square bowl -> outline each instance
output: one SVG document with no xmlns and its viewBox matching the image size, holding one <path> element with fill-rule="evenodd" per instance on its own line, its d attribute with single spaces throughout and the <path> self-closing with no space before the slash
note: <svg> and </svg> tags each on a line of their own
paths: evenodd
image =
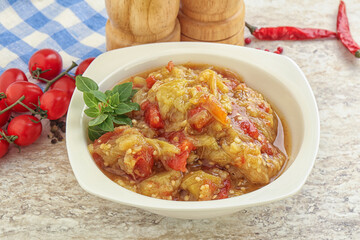
<svg viewBox="0 0 360 240">
<path fill-rule="evenodd" d="M 276 180 L 257 190 L 237 197 L 219 200 L 197 202 L 163 200 L 149 197 L 130 191 L 120 186 L 106 177 L 96 165 L 87 148 L 89 141 L 87 137 L 87 124 L 89 120 L 84 114 L 85 105 L 83 101 L 81 92 L 75 90 L 69 108 L 67 118 L 66 141 L 69 160 L 77 181 L 84 190 L 99 197 L 126 205 L 140 208 L 165 216 L 190 219 L 207 218 L 230 214 L 245 208 L 263 204 L 286 198 L 298 192 L 305 182 L 313 166 L 318 149 L 320 132 L 319 116 L 316 101 L 310 86 L 305 76 L 295 62 L 287 57 L 259 50 L 231 45 L 208 43 L 176 42 L 172 43 L 161 43 L 142 45 L 110 51 L 98 56 L 83 75 L 99 83 L 100 90 L 104 91 L 111 88 L 116 84 L 134 75 L 166 65 L 171 59 L 175 64 L 190 63 L 208 64 L 229 69 L 241 75 L 247 85 L 263 94 L 275 108 L 285 122 L 289 132 L 291 146 L 289 150 L 289 160 L 283 172 Z"/>
</svg>

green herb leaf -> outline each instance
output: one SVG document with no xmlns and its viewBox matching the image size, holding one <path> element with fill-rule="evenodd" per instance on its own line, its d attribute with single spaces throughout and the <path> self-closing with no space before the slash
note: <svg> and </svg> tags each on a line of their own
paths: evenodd
<svg viewBox="0 0 360 240">
<path fill-rule="evenodd" d="M 110 104 L 112 105 L 116 105 L 120 104 L 119 95 L 119 93 L 117 92 L 111 96 L 110 99 Z"/>
<path fill-rule="evenodd" d="M 131 107 L 124 103 L 120 103 L 119 105 L 118 103 L 116 110 L 115 108 L 115 113 L 119 115 L 121 115 L 132 111 L 133 109 Z"/>
<path fill-rule="evenodd" d="M 113 88 L 113 92 L 118 92 L 119 94 L 119 99 L 122 103 L 122 101 L 126 101 L 131 95 L 132 91 L 132 82 L 128 82 L 126 83 L 122 83 L 124 84 L 117 85 Z"/>
<path fill-rule="evenodd" d="M 88 136 L 91 141 L 93 141 L 99 138 L 104 134 L 106 133 L 106 132 L 102 130 L 97 126 L 89 126 L 88 129 Z"/>
<path fill-rule="evenodd" d="M 139 89 L 132 89 L 131 96 L 130 94 L 130 99 L 137 93 Z"/>
<path fill-rule="evenodd" d="M 84 92 L 89 92 L 93 90 L 98 90 L 98 86 L 96 82 L 89 78 L 79 75 L 77 76 L 76 77 L 76 86 L 79 91 Z"/>
<path fill-rule="evenodd" d="M 89 125 L 90 126 L 95 126 L 100 124 L 104 122 L 108 117 L 108 115 L 104 114 L 102 114 L 100 115 L 94 119 L 90 120 Z"/>
<path fill-rule="evenodd" d="M 114 93 L 110 90 L 106 90 L 105 93 L 106 96 L 109 97 Z"/>
<path fill-rule="evenodd" d="M 89 108 L 84 111 L 87 116 L 94 118 L 98 117 L 100 115 L 100 111 L 99 108 L 95 107 L 90 107 L 92 108 Z"/>
<path fill-rule="evenodd" d="M 125 115 L 119 115 L 121 116 L 117 116 L 113 118 L 113 122 L 119 125 L 128 125 L 132 126 L 132 120 L 128 117 Z"/>
<path fill-rule="evenodd" d="M 131 108 L 133 109 L 131 110 L 139 111 L 140 109 L 140 105 L 138 103 L 132 102 L 128 101 L 130 102 L 126 102 L 127 105 Z"/>
<path fill-rule="evenodd" d="M 105 93 L 102 92 L 97 90 L 93 90 L 89 93 L 92 93 L 96 98 L 102 102 L 106 103 L 107 101 L 107 95 L 106 97 Z"/>
<path fill-rule="evenodd" d="M 96 107 L 98 106 L 98 102 L 93 94 L 89 92 L 84 92 L 83 94 L 83 98 L 86 105 L 91 108 L 92 107 Z"/>
<path fill-rule="evenodd" d="M 98 126 L 100 129 L 107 132 L 115 130 L 114 129 L 113 118 L 109 116 L 109 117 L 106 118 L 105 121 L 104 121 L 100 124 Z"/>
</svg>

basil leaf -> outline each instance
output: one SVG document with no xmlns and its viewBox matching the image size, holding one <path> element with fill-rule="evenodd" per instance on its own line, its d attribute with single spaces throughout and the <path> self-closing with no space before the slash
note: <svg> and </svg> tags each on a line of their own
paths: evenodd
<svg viewBox="0 0 360 240">
<path fill-rule="evenodd" d="M 126 100 L 131 96 L 132 90 L 132 82 L 128 82 L 126 83 L 122 83 L 124 84 L 117 85 L 113 88 L 113 92 L 118 92 L 119 94 L 119 99 L 121 102 Z"/>
<path fill-rule="evenodd" d="M 105 93 L 106 96 L 109 97 L 111 96 L 113 92 L 110 90 L 106 90 Z"/>
<path fill-rule="evenodd" d="M 93 90 L 98 90 L 98 86 L 96 82 L 89 78 L 79 75 L 77 76 L 76 77 L 76 86 L 79 91 L 84 92 L 89 92 Z"/>
<path fill-rule="evenodd" d="M 133 109 L 126 104 L 124 103 L 120 103 L 115 110 L 115 112 L 116 114 L 121 115 L 132 111 Z"/>
<path fill-rule="evenodd" d="M 128 125 L 132 126 L 132 120 L 130 118 L 125 115 L 120 115 L 122 116 L 116 116 L 113 120 L 114 123 L 121 125 Z"/>
<path fill-rule="evenodd" d="M 90 107 L 92 108 L 89 108 L 84 111 L 86 115 L 90 117 L 95 118 L 100 115 L 100 111 L 99 108 L 95 107 Z"/>
<path fill-rule="evenodd" d="M 139 89 L 132 89 L 131 96 L 130 94 L 130 99 L 137 93 Z"/>
<path fill-rule="evenodd" d="M 126 103 L 132 110 L 139 111 L 140 109 L 140 105 L 138 103 L 132 102 L 126 102 Z"/>
<path fill-rule="evenodd" d="M 93 141 L 101 137 L 101 136 L 106 132 L 102 130 L 97 126 L 89 126 L 88 129 L 88 136 L 91 141 Z"/>
<path fill-rule="evenodd" d="M 114 129 L 113 121 L 112 117 L 107 117 L 102 123 L 97 126 L 102 130 L 107 132 L 115 130 Z"/>
<path fill-rule="evenodd" d="M 119 93 L 117 92 L 111 96 L 110 99 L 110 104 L 112 105 L 116 105 L 120 104 L 119 95 Z"/>
<path fill-rule="evenodd" d="M 89 125 L 90 126 L 95 126 L 100 124 L 104 122 L 108 117 L 108 115 L 104 114 L 102 114 L 100 115 L 94 119 L 90 120 Z"/>
<path fill-rule="evenodd" d="M 89 92 L 84 92 L 83 94 L 83 98 L 86 105 L 91 108 L 92 107 L 96 107 L 98 106 L 98 102 L 93 94 Z"/>
<path fill-rule="evenodd" d="M 97 90 L 93 90 L 89 93 L 92 93 L 96 98 L 102 102 L 106 103 L 107 101 L 107 95 L 106 97 L 105 93 L 102 92 Z"/>
</svg>

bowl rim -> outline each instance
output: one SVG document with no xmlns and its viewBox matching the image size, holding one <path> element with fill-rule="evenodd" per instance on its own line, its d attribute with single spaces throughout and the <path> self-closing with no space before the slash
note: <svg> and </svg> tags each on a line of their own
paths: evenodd
<svg viewBox="0 0 360 240">
<path fill-rule="evenodd" d="M 292 73 L 292 79 L 299 79 L 297 83 L 301 85 L 308 100 L 306 107 L 310 121 L 304 122 L 305 131 L 311 131 L 311 137 L 304 138 L 303 142 L 307 147 L 306 151 L 299 152 L 298 156 L 290 167 L 274 181 L 258 190 L 236 197 L 226 199 L 197 202 L 193 201 L 175 201 L 158 199 L 145 196 L 123 188 L 103 175 L 107 180 L 103 179 L 107 186 L 102 186 L 86 177 L 89 172 L 94 173 L 94 167 L 102 175 L 104 174 L 98 169 L 89 153 L 84 156 L 84 144 L 80 145 L 83 113 L 79 113 L 79 109 L 83 109 L 82 95 L 76 88 L 70 104 L 67 117 L 66 142 L 69 160 L 76 179 L 84 190 L 99 197 L 127 205 L 152 210 L 164 210 L 179 211 L 188 210 L 195 211 L 227 209 L 231 208 L 238 209 L 271 202 L 291 196 L 299 191 L 304 184 L 313 167 L 318 150 L 320 137 L 320 123 L 318 110 L 315 98 L 310 86 L 304 74 L 296 63 L 288 57 L 250 48 L 223 44 L 187 42 L 174 42 L 170 43 L 158 43 L 141 45 L 109 51 L 98 56 L 91 64 L 83 75 L 89 77 L 98 82 L 100 86 L 113 77 L 120 71 L 124 71 L 130 62 L 142 60 L 144 56 L 170 56 L 175 53 L 180 54 L 211 54 L 224 56 L 247 62 L 277 78 L 281 74 L 273 70 L 280 66 Z M 262 199 L 261 194 L 269 194 L 277 188 L 281 189 L 281 183 L 297 174 L 296 166 L 300 164 L 296 159 L 300 156 L 308 158 L 301 163 L 306 165 L 305 169 L 292 185 L 291 189 L 268 198 Z M 91 164 L 83 166 L 85 160 Z M 121 189 L 113 193 L 114 187 Z M 114 65 L 122 66 L 114 69 Z M 305 148 L 301 145 L 300 150 Z"/>
</svg>

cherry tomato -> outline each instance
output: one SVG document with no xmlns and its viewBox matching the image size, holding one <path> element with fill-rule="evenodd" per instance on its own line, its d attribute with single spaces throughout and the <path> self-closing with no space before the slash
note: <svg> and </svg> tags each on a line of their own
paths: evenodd
<svg viewBox="0 0 360 240">
<path fill-rule="evenodd" d="M 50 89 L 56 89 L 61 90 L 67 93 L 69 97 L 70 98 L 71 98 L 73 93 L 76 86 L 75 84 L 75 80 L 70 77 L 66 75 L 59 79 L 54 83 L 50 86 Z"/>
<path fill-rule="evenodd" d="M 0 92 L 6 93 L 5 92 L 9 85 L 13 83 L 14 82 L 24 81 L 28 81 L 28 80 L 24 72 L 17 68 L 10 68 L 3 72 L 1 76 L 0 77 Z"/>
<path fill-rule="evenodd" d="M 44 110 L 47 110 L 47 118 L 51 120 L 55 120 L 61 118 L 67 111 L 70 102 L 70 98 L 69 98 L 67 93 L 61 90 L 56 89 L 52 89 L 44 93 L 40 98 L 40 108 Z"/>
<path fill-rule="evenodd" d="M 1 127 L 5 125 L 9 119 L 11 114 L 11 110 L 9 110 L 1 114 L 0 115 L 0 127 Z M 5 102 L 5 99 L 1 99 L 3 100 L 0 100 L 0 111 L 6 108 L 7 106 Z"/>
<path fill-rule="evenodd" d="M 42 70 L 40 71 L 50 70 L 40 74 L 39 77 L 49 80 L 53 79 L 54 78 L 61 73 L 62 69 L 62 59 L 59 53 L 56 51 L 52 49 L 41 49 L 34 53 L 30 58 L 28 66 L 30 73 L 32 73 L 38 68 Z"/>
<path fill-rule="evenodd" d="M 32 109 L 35 109 L 38 104 L 38 101 L 43 92 L 39 86 L 33 83 L 29 82 L 17 82 L 13 83 L 7 88 L 6 93 L 7 98 L 5 99 L 6 103 L 8 106 L 14 103 L 20 98 L 25 95 L 25 99 L 21 102 L 23 103 L 27 106 Z M 24 107 L 19 104 L 16 104 L 12 109 L 13 111 L 18 112 L 27 112 L 28 110 Z"/>
<path fill-rule="evenodd" d="M 96 57 L 90 57 L 92 58 L 88 58 L 81 62 L 78 66 L 75 73 L 76 77 L 78 75 L 82 75 L 91 63 L 95 58 Z"/>
<path fill-rule="evenodd" d="M 31 115 L 20 115 L 11 120 L 8 126 L 8 134 L 18 136 L 18 138 L 13 142 L 16 144 L 20 146 L 27 146 L 33 143 L 40 137 L 42 130 L 42 125 L 38 118 L 35 117 Z"/>
<path fill-rule="evenodd" d="M 2 157 L 8 152 L 9 144 L 6 140 L 2 139 L 1 141 L 0 139 L 0 158 Z M 4 129 L 0 129 L 1 132 L 4 133 L 6 133 L 2 130 Z M 0 138 L 2 138 L 1 135 Z"/>
</svg>

